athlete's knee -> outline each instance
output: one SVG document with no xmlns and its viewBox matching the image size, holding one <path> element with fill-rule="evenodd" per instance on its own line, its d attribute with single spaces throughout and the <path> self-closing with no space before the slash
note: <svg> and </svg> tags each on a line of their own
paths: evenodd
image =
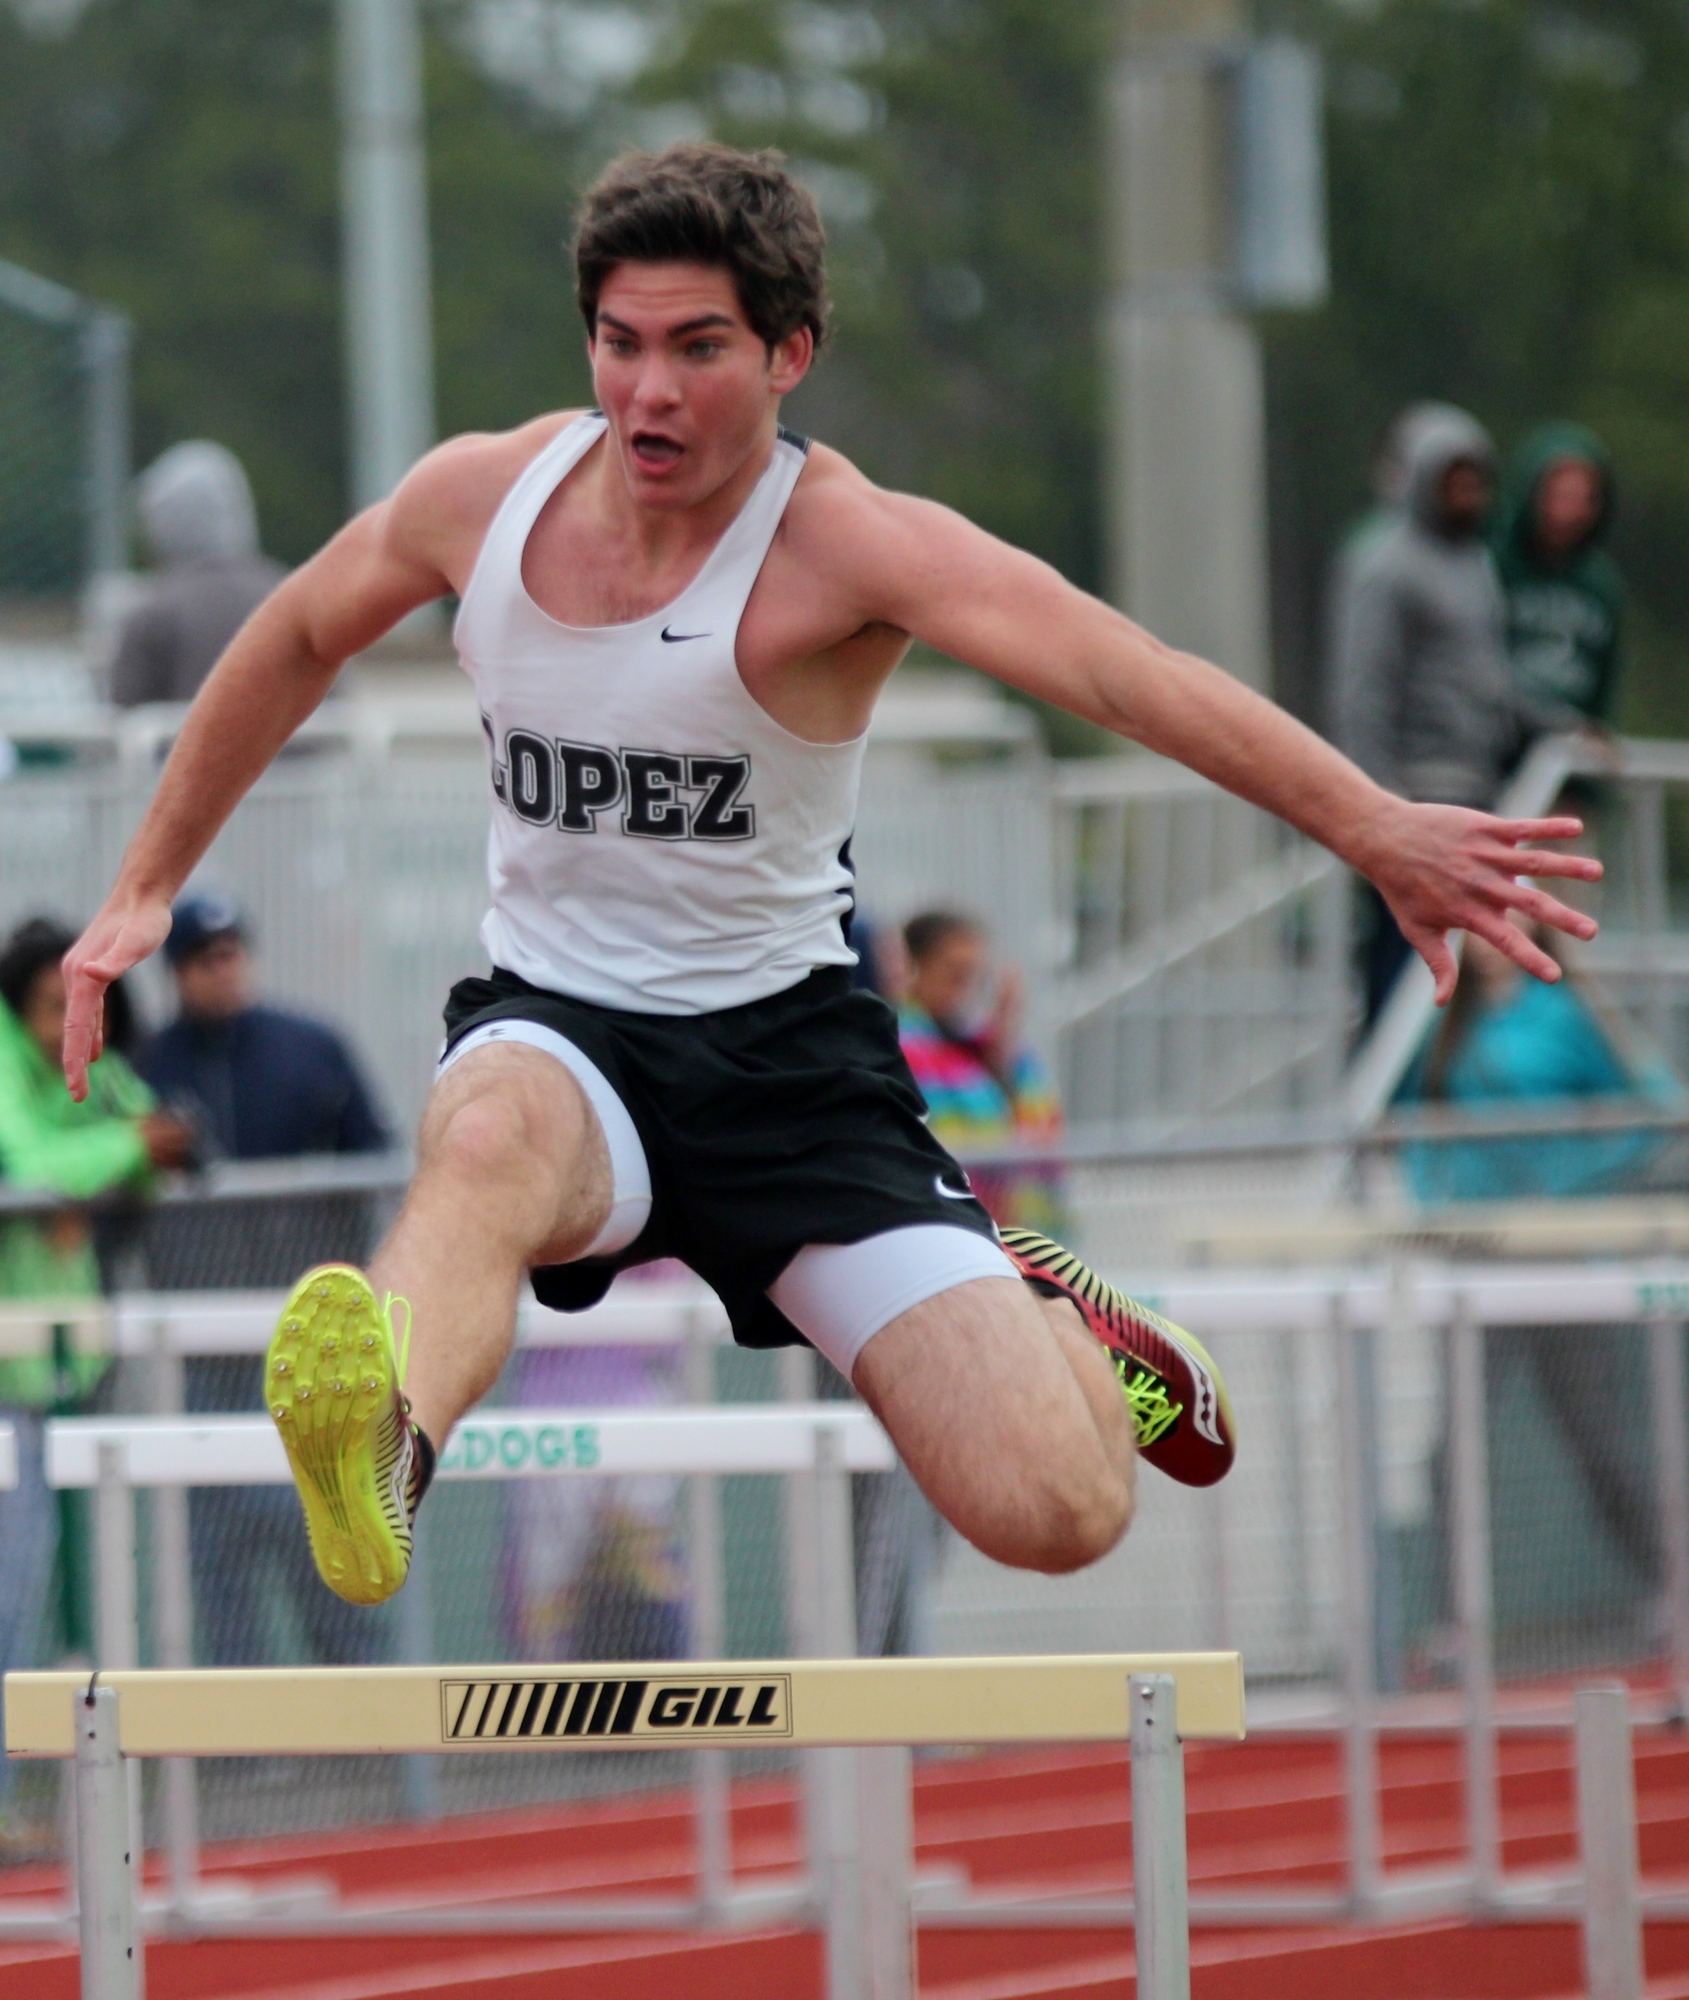
<svg viewBox="0 0 1689 2000">
<path fill-rule="evenodd" d="M 1030 1559 L 1024 1566 L 1052 1574 L 1067 1574 L 1089 1566 L 1110 1552 L 1126 1534 L 1133 1516 L 1134 1497 L 1131 1479 L 1110 1468 L 1087 1481 L 1077 1481 L 1047 1496 Z"/>
<path fill-rule="evenodd" d="M 992 1508 L 973 1515 L 952 1514 L 953 1522 L 983 1554 L 1007 1566 L 1054 1575 L 1073 1573 L 1097 1561 L 1115 1547 L 1128 1529 L 1133 1515 L 1133 1487 L 1129 1472 L 1123 1478 L 1113 1468 L 1095 1467 L 1093 1477 L 1055 1475 L 1021 1489 L 1017 1503 L 1008 1509 Z"/>
<path fill-rule="evenodd" d="M 543 1154 L 543 1137 L 529 1108 L 514 1093 L 490 1092 L 470 1097 L 444 1109 L 424 1138 L 424 1170 L 449 1176 L 476 1188 L 504 1187 L 513 1181 L 528 1182 Z"/>
</svg>

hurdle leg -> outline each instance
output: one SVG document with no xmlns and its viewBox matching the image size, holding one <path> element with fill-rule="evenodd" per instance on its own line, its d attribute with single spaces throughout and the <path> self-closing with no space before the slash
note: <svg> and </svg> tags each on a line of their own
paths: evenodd
<svg viewBox="0 0 1689 2000">
<path fill-rule="evenodd" d="M 1176 1683 L 1170 1674 L 1132 1675 L 1130 1682 L 1130 1728 L 1136 1977 L 1137 2000 L 1190 2000 L 1189 1916 L 1183 1752 L 1176 1726 Z"/>
<path fill-rule="evenodd" d="M 880 2000 L 871 1988 L 862 1864 L 862 1751 L 834 1747 L 809 1753 L 816 1783 L 815 1812 L 823 1837 L 815 1858 L 824 1903 L 826 1936 L 827 2000 Z M 815 1469 L 807 1478 L 812 1513 L 815 1591 L 815 1650 L 823 1657 L 846 1658 L 856 1654 L 855 1560 L 850 1481 L 838 1432 L 819 1426 L 815 1435 Z"/>
<path fill-rule="evenodd" d="M 140 1666 L 140 1649 L 137 1582 L 138 1562 L 134 1492 L 128 1481 L 126 1450 L 118 1444 L 106 1443 L 99 1447 L 93 1547 L 96 1661 L 102 1671 L 128 1671 Z M 126 1767 L 132 1884 L 135 1907 L 140 1908 L 143 1835 L 142 1769 L 138 1762 Z"/>
<path fill-rule="evenodd" d="M 119 1748 L 118 1697 L 112 1688 L 95 1685 L 73 1694 L 76 1749 L 77 1857 L 82 2000 L 141 2000 L 142 1981 L 132 1867 L 130 1793 L 126 1761 Z"/>
<path fill-rule="evenodd" d="M 912 1754 L 906 1745 L 881 1745 L 856 1750 L 856 1766 L 863 1946 L 867 1992 L 871 2000 L 913 2000 L 915 1989 L 914 1941 L 910 1889 L 913 1873 Z"/>
<path fill-rule="evenodd" d="M 826 2000 L 909 2000 L 913 1992 L 912 1859 L 909 1753 L 896 1745 L 808 1750 L 804 1754 L 806 1823 L 813 1886 L 826 1933 Z M 839 1659 L 857 1652 L 855 1560 L 850 1473 L 844 1463 L 844 1441 L 838 1429 L 822 1423 L 816 1427 L 814 1469 L 792 1476 L 791 1543 L 793 1632 L 804 1654 Z"/>
</svg>

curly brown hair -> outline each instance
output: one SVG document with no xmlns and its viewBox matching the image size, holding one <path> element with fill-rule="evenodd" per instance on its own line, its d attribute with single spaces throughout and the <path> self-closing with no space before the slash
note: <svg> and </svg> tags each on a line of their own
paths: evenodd
<svg viewBox="0 0 1689 2000">
<path fill-rule="evenodd" d="M 819 348 L 825 337 L 830 305 L 826 290 L 824 230 L 814 199 L 787 171 L 783 156 L 773 149 L 746 153 L 721 144 L 686 142 L 657 153 L 629 152 L 612 163 L 582 198 L 574 250 L 578 302 L 589 332 L 595 334 L 600 293 L 609 274 L 623 262 L 690 262 L 726 269 L 750 326 L 770 348 L 807 326 Z"/>
</svg>

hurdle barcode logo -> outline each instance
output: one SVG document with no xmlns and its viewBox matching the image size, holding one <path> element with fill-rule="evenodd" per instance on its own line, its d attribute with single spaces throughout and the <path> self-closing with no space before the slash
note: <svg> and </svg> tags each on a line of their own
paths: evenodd
<svg viewBox="0 0 1689 2000">
<path fill-rule="evenodd" d="M 442 1684 L 442 1740 L 448 1743 L 546 1741 L 610 1737 L 672 1740 L 682 1733 L 691 1740 L 783 1738 L 791 1734 L 790 1676 L 775 1675 L 759 1679 L 680 1677 L 651 1680 L 453 1680 Z"/>
</svg>

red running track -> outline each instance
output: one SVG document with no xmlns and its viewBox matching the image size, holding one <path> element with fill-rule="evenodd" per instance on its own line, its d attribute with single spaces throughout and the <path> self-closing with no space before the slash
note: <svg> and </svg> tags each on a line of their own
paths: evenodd
<svg viewBox="0 0 1689 2000">
<path fill-rule="evenodd" d="M 148 1946 L 148 2000 L 660 2000 L 821 2000 L 820 1940 L 792 1929 L 748 1935 L 162 1940 Z M 330 1879 L 348 1904 L 481 1905 L 571 1894 L 687 1894 L 693 1887 L 690 1819 L 682 1795 L 660 1794 L 615 1802 L 206 1850 L 208 1876 Z M 1194 2000 L 1571 2000 L 1581 1989 L 1580 1938 L 1570 1923 L 1475 1925 L 1443 1920 L 1409 1925 L 1197 1930 L 1193 1938 Z M 964 1870 L 976 1890 L 1027 1897 L 1119 1894 L 1130 1887 L 1129 1796 L 1124 1752 L 1102 1749 L 963 1757 L 923 1765 L 916 1783 L 918 1863 Z M 1330 1739 L 1265 1736 L 1238 1746 L 1196 1746 L 1187 1753 L 1191 1871 L 1194 1892 L 1340 1889 L 1344 1832 L 1338 1749 Z M 1130 1936 L 1121 1929 L 1036 1928 L 922 1931 L 918 1951 L 924 2000 L 1119 2000 L 1134 1993 Z M 1392 1741 L 1384 1749 L 1386 1864 L 1395 1878 L 1462 1859 L 1461 1753 L 1453 1734 Z M 1501 1754 L 1505 1864 L 1513 1873 L 1569 1866 L 1574 1858 L 1571 1750 L 1564 1732 L 1503 1738 Z M 1637 1771 L 1643 1865 L 1649 1888 L 1689 1889 L 1689 1736 L 1638 1734 Z M 799 1864 L 795 1803 L 789 1786 L 764 1781 L 735 1788 L 732 1859 L 740 1881 L 788 1875 Z M 58 1945 L 0 1947 L 0 2000 L 76 2000 L 75 1954 Z M 1648 1925 L 1649 2000 L 1689 2000 L 1689 1922 Z M 12 1871 L 0 1880 L 0 1907 L 59 1888 L 50 1871 Z"/>
</svg>

